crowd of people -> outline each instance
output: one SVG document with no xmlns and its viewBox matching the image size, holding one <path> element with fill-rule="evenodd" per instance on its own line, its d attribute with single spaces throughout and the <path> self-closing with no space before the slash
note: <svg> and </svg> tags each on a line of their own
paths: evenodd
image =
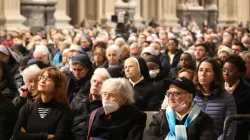
<svg viewBox="0 0 250 140">
<path fill-rule="evenodd" d="M 99 25 L 92 28 L 76 27 L 72 29 L 58 29 L 51 27 L 46 34 L 41 30 L 34 34 L 28 30 L 7 31 L 0 28 L 0 140 L 7 140 L 115 140 L 172 140 L 176 139 L 191 140 L 222 140 L 225 132 L 226 140 L 247 140 L 250 127 L 249 121 L 234 121 L 230 123 L 228 131 L 223 132 L 223 126 L 226 118 L 238 114 L 250 114 L 250 32 L 245 27 L 219 27 L 215 30 L 207 27 L 202 28 L 176 27 L 145 26 L 137 28 L 130 22 L 125 26 L 129 33 L 128 38 L 116 33 L 114 28 Z M 146 111 L 158 112 L 151 118 L 147 117 Z M 146 124 L 147 119 L 152 120 L 148 127 Z"/>
</svg>

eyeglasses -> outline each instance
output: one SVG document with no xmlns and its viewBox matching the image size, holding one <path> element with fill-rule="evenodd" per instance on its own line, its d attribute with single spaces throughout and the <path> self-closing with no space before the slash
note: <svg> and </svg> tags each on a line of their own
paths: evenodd
<svg viewBox="0 0 250 140">
<path fill-rule="evenodd" d="M 44 80 L 47 82 L 47 81 L 50 82 L 52 81 L 52 79 L 43 75 L 41 76 L 39 76 L 39 81 Z"/>
<path fill-rule="evenodd" d="M 227 69 L 223 68 L 222 71 L 224 73 L 228 72 L 229 73 L 233 73 L 237 71 L 237 69 Z"/>
<path fill-rule="evenodd" d="M 171 96 L 169 95 L 175 96 L 173 97 L 178 97 L 180 95 L 184 93 L 187 93 L 185 92 L 181 92 L 169 91 L 169 89 L 166 93 L 166 96 L 169 97 Z"/>
</svg>

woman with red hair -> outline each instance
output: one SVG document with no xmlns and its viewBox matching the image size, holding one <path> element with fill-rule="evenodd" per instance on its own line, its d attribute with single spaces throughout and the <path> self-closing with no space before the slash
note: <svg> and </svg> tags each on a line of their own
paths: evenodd
<svg viewBox="0 0 250 140">
<path fill-rule="evenodd" d="M 15 126 L 13 137 L 14 140 L 45 140 L 49 139 L 58 140 L 66 140 L 70 139 L 70 131 L 72 124 L 72 114 L 67 100 L 66 85 L 66 78 L 63 73 L 62 73 L 53 67 L 49 67 L 42 70 L 39 76 L 39 78 L 37 90 L 37 94 L 36 101 L 31 104 L 28 104 L 22 107 L 21 111 L 20 109 L 18 120 Z"/>
</svg>

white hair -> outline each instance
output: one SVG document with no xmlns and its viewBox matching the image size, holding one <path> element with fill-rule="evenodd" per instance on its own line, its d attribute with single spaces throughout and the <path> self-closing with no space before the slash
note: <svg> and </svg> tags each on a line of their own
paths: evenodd
<svg viewBox="0 0 250 140">
<path fill-rule="evenodd" d="M 128 38 L 128 42 L 131 43 L 138 40 L 137 39 L 135 36 L 131 36 Z"/>
<path fill-rule="evenodd" d="M 48 46 L 43 45 L 39 45 L 34 49 L 36 50 L 32 53 L 34 54 L 38 52 L 44 53 L 42 54 L 48 56 L 49 55 L 49 51 L 47 47 Z"/>
<path fill-rule="evenodd" d="M 82 50 L 80 46 L 78 45 L 71 45 L 69 49 L 69 52 L 75 51 L 80 52 L 82 52 Z"/>
<path fill-rule="evenodd" d="M 133 89 L 130 83 L 127 79 L 123 78 L 112 78 L 105 80 L 101 89 L 101 92 L 102 94 L 105 88 L 109 88 L 111 87 L 115 89 L 116 91 L 115 95 L 116 94 L 119 94 L 122 99 L 125 102 L 123 102 L 125 105 L 132 104 L 135 102 L 134 99 L 134 94 Z"/>
<path fill-rule="evenodd" d="M 94 72 L 93 77 L 92 75 L 91 81 L 92 81 L 94 76 L 95 77 L 98 76 L 96 77 L 101 77 L 105 80 L 111 78 L 110 74 L 108 72 L 105 68 L 97 68 Z"/>
<path fill-rule="evenodd" d="M 35 64 L 31 65 L 26 68 L 22 71 L 23 80 L 24 82 L 28 80 L 30 78 L 28 77 L 35 76 L 38 74 L 40 74 L 38 73 L 42 70 Z"/>
<path fill-rule="evenodd" d="M 138 45 L 138 43 L 132 43 L 129 47 L 129 49 L 138 48 L 142 49 L 141 46 Z"/>
<path fill-rule="evenodd" d="M 111 45 L 107 48 L 106 53 L 106 55 L 108 51 L 109 52 L 111 50 L 117 51 L 116 52 L 120 58 L 122 52 L 120 47 L 118 45 L 112 44 L 114 45 Z"/>
<path fill-rule="evenodd" d="M 115 44 L 119 43 L 118 42 L 122 44 L 120 45 L 124 45 L 125 43 L 125 42 L 124 38 L 120 37 L 119 37 L 115 39 Z"/>
</svg>

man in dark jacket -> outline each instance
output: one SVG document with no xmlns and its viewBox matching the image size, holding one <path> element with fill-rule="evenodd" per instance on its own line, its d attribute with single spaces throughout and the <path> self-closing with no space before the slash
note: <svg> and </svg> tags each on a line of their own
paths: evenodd
<svg viewBox="0 0 250 140">
<path fill-rule="evenodd" d="M 72 71 L 67 77 L 67 83 L 68 89 L 67 94 L 69 102 L 70 102 L 79 94 L 84 94 L 89 93 L 90 87 L 90 80 L 93 73 L 92 63 L 91 62 L 89 58 L 86 54 L 78 54 L 72 57 L 72 62 L 71 67 Z"/>
<path fill-rule="evenodd" d="M 14 105 L 0 93 L 0 140 L 10 140 L 11 137 L 13 132 L 14 126 L 16 122 L 18 113 Z"/>
<path fill-rule="evenodd" d="M 195 97 L 196 90 L 195 86 L 192 81 L 185 78 L 179 78 L 172 81 L 166 80 L 163 82 L 167 85 L 171 85 L 170 86 L 169 90 L 165 93 L 169 100 L 165 100 L 168 102 L 168 107 L 153 116 L 153 120 L 150 125 L 149 128 L 145 134 L 144 140 L 154 140 L 174 139 L 197 140 L 217 140 L 215 133 L 213 131 L 213 122 L 212 118 L 205 113 L 201 111 L 200 107 L 195 103 L 193 101 L 194 95 Z"/>
<path fill-rule="evenodd" d="M 149 82 L 150 77 L 148 69 L 146 63 L 144 59 L 140 57 L 131 57 L 124 61 L 124 69 L 126 77 L 128 78 L 134 89 L 135 95 L 134 93 L 135 104 L 140 110 L 145 111 L 154 111 L 159 109 L 160 105 L 160 101 L 159 96 L 157 96 L 155 89 L 151 82 Z"/>
<path fill-rule="evenodd" d="M 72 127 L 73 135 L 73 140 L 80 140 L 84 137 L 82 137 L 83 133 L 83 127 L 88 118 L 90 113 L 94 110 L 100 107 L 102 107 L 100 92 L 102 85 L 102 84 L 106 79 L 111 78 L 111 77 L 108 72 L 105 68 L 97 68 L 94 73 L 91 79 L 91 83 L 90 92 L 88 95 L 84 94 L 80 94 L 74 98 L 72 102 L 71 103 L 71 108 L 73 112 L 74 116 L 73 123 L 73 129 Z"/>
</svg>

